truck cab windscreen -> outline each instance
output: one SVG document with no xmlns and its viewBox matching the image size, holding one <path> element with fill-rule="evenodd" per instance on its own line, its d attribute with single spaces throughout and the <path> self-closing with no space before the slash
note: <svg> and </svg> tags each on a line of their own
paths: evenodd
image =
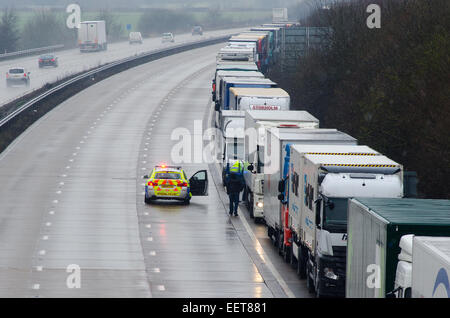
<svg viewBox="0 0 450 318">
<path fill-rule="evenodd" d="M 328 203 L 324 203 L 323 214 L 323 228 L 331 232 L 341 232 L 346 230 L 347 224 L 347 212 L 348 198 L 328 198 Z"/>
</svg>

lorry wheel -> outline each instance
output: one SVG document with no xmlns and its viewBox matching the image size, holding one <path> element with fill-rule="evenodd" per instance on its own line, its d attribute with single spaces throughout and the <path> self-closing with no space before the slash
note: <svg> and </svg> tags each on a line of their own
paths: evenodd
<svg viewBox="0 0 450 318">
<path fill-rule="evenodd" d="M 290 264 L 292 269 L 297 269 L 298 265 L 297 264 L 297 260 L 293 254 L 291 254 L 290 260 Z"/>
<path fill-rule="evenodd" d="M 315 290 L 313 280 L 310 276 L 310 272 L 308 266 L 306 270 L 307 281 L 306 281 L 308 292 L 311 294 L 315 292 Z"/>
<path fill-rule="evenodd" d="M 279 255 L 284 257 L 284 253 L 283 244 L 284 237 L 283 234 L 279 233 L 277 237 L 278 255 L 279 253 Z"/>
<path fill-rule="evenodd" d="M 272 240 L 273 230 L 269 225 L 267 228 L 267 233 L 268 237 Z"/>
<path fill-rule="evenodd" d="M 290 264 L 291 262 L 291 256 L 292 258 L 291 251 L 291 247 L 289 246 L 285 246 L 284 251 L 284 258 L 285 262 Z"/>
<path fill-rule="evenodd" d="M 305 279 L 307 276 L 306 269 L 306 265 L 305 256 L 303 253 L 303 249 L 301 248 L 299 252 L 299 258 L 297 261 L 297 273 L 300 279 Z"/>
</svg>

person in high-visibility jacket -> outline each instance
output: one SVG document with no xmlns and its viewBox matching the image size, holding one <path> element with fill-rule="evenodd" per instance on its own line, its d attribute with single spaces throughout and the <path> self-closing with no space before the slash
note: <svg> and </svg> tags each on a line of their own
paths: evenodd
<svg viewBox="0 0 450 318">
<path fill-rule="evenodd" d="M 230 216 L 234 213 L 235 217 L 239 214 L 237 212 L 238 208 L 240 192 L 244 189 L 243 169 L 243 165 L 240 161 L 236 161 L 231 167 L 228 164 L 227 169 L 227 173 L 226 180 L 225 184 L 229 198 L 230 205 L 229 212 Z"/>
</svg>

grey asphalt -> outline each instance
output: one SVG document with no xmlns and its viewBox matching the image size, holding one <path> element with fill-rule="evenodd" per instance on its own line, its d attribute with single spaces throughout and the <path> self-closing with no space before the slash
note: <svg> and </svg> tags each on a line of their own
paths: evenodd
<svg viewBox="0 0 450 318">
<path fill-rule="evenodd" d="M 77 49 L 70 49 L 54 52 L 58 59 L 59 65 L 57 68 L 51 67 L 38 68 L 38 61 L 39 55 L 28 56 L 0 61 L 0 73 L 2 77 L 0 85 L 0 106 L 12 100 L 41 87 L 47 83 L 51 83 L 68 76 L 120 59 L 150 51 L 199 40 L 219 36 L 240 32 L 246 29 L 239 28 L 234 29 L 211 31 L 207 31 L 201 36 L 197 35 L 193 36 L 190 33 L 186 34 L 175 34 L 175 43 L 162 43 L 159 37 L 146 38 L 142 45 L 136 44 L 131 45 L 126 41 L 109 43 L 106 51 L 82 53 Z M 25 67 L 30 73 L 30 86 L 28 87 L 19 83 L 11 87 L 6 87 L 5 74 L 10 67 Z"/>
<path fill-rule="evenodd" d="M 170 137 L 173 131 L 182 131 L 187 139 L 193 132 L 192 147 L 201 144 L 201 132 L 194 131 L 194 121 L 201 119 L 200 128 L 208 122 L 210 99 L 210 85 L 215 63 L 215 55 L 222 45 L 216 45 L 167 57 L 118 74 L 94 85 L 64 102 L 31 127 L 0 155 L 0 275 L 0 297 L 287 297 L 290 290 L 297 297 L 307 296 L 302 282 L 292 280 L 294 272 L 262 237 L 261 228 L 251 225 L 251 234 L 242 222 L 245 216 L 230 219 L 227 215 L 223 189 L 217 181 L 217 172 L 205 162 L 181 163 L 188 176 L 203 168 L 209 171 L 208 197 L 194 197 L 188 207 L 176 202 L 158 202 L 146 206 L 143 201 L 144 174 L 148 174 L 156 163 L 172 163 L 171 152 L 180 141 Z M 71 277 L 70 264 L 81 269 L 81 288 L 68 288 L 67 281 Z M 260 245 L 251 239 L 256 236 Z"/>
</svg>

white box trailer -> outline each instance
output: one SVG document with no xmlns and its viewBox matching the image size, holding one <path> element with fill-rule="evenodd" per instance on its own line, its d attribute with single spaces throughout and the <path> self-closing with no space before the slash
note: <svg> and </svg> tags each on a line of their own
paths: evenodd
<svg viewBox="0 0 450 318">
<path fill-rule="evenodd" d="M 273 8 L 272 15 L 272 20 L 274 23 L 287 22 L 288 20 L 288 9 L 286 8 Z"/>
<path fill-rule="evenodd" d="M 357 197 L 382 198 L 401 198 L 403 194 L 403 166 L 379 153 L 365 152 L 364 148 L 361 153 L 345 149 L 337 150 L 333 153 L 329 153 L 328 147 L 324 147 L 316 153 L 300 154 L 296 156 L 295 149 L 292 158 L 293 168 L 290 175 L 295 181 L 289 189 L 289 199 L 293 214 L 299 213 L 297 228 L 298 234 L 295 241 L 294 250 L 296 249 L 301 271 L 305 274 L 310 291 L 314 291 L 320 296 L 345 296 L 345 290 L 347 230 L 347 207 L 348 198 Z"/>
<path fill-rule="evenodd" d="M 286 146 L 289 144 L 328 144 L 351 145 L 356 145 L 357 140 L 349 135 L 334 129 L 301 129 L 289 128 L 285 129 L 281 128 L 266 128 L 266 137 L 264 149 L 260 149 L 259 156 L 264 165 L 263 171 L 264 175 L 264 218 L 268 227 L 268 235 L 277 241 L 282 231 L 282 218 L 281 220 L 282 205 L 278 197 L 279 193 L 279 183 L 283 176 L 284 161 L 286 157 Z"/>
<path fill-rule="evenodd" d="M 220 109 L 240 109 L 230 107 L 231 103 L 231 96 L 230 89 L 234 87 L 241 88 L 276 88 L 278 84 L 267 78 L 247 77 L 223 77 L 221 81 L 220 92 L 219 90 L 220 95 L 217 99 L 220 107 Z"/>
<path fill-rule="evenodd" d="M 244 193 L 244 200 L 252 218 L 257 222 L 263 218 L 263 204 L 264 200 L 263 185 L 264 179 L 262 158 L 258 156 L 260 149 L 264 149 L 266 128 L 297 128 L 314 129 L 319 127 L 319 120 L 306 111 L 275 111 L 247 110 L 245 116 L 245 125 L 244 178 L 246 183 L 246 187 Z"/>
<path fill-rule="evenodd" d="M 258 72 L 259 71 L 258 67 L 255 62 L 237 61 L 221 61 L 216 64 L 216 69 L 215 74 L 212 80 L 212 102 L 216 102 L 217 97 L 216 99 L 217 89 L 216 90 L 217 83 L 216 79 L 217 77 L 217 73 L 220 71 L 230 71 L 253 72 Z"/>
<path fill-rule="evenodd" d="M 216 61 L 218 62 L 223 61 L 246 61 L 255 62 L 257 61 L 257 57 L 256 52 L 254 48 L 246 47 L 237 48 L 235 47 L 223 47 L 225 48 L 221 48 L 216 57 Z"/>
<path fill-rule="evenodd" d="M 382 298 L 395 296 L 400 293 L 404 297 L 411 293 L 407 291 L 411 278 L 405 270 L 412 270 L 403 264 L 406 259 L 411 267 L 411 253 L 413 263 L 418 256 L 419 266 L 423 266 L 420 262 L 425 262 L 433 257 L 428 255 L 424 258 L 419 254 L 415 254 L 413 243 L 405 242 L 404 238 L 412 235 L 419 236 L 450 237 L 450 200 L 419 199 L 401 198 L 353 198 L 348 200 L 348 217 L 347 230 L 348 234 L 346 272 L 345 281 L 347 298 Z M 429 275 L 433 273 L 429 264 L 425 271 L 422 269 L 422 275 Z M 437 277 L 426 276 L 426 280 L 430 278 L 433 291 Z M 420 285 L 420 274 L 415 275 Z M 403 286 L 404 290 L 397 290 L 399 285 Z M 443 286 L 439 286 L 439 294 L 441 290 Z"/>
<path fill-rule="evenodd" d="M 412 278 L 411 293 L 413 298 L 450 298 L 450 287 L 449 283 L 450 277 L 450 237 L 425 237 L 415 236 L 413 240 L 412 267 Z"/>
<path fill-rule="evenodd" d="M 229 108 L 239 110 L 290 110 L 290 96 L 286 91 L 280 88 L 255 88 L 233 87 L 230 90 L 230 95 Z"/>
<path fill-rule="evenodd" d="M 82 21 L 78 30 L 78 44 L 81 52 L 96 51 L 105 50 L 107 49 L 106 26 L 105 21 Z"/>
<path fill-rule="evenodd" d="M 215 102 L 219 103 L 220 98 L 223 89 L 222 86 L 223 85 L 222 80 L 225 77 L 231 77 L 238 78 L 236 77 L 255 78 L 265 78 L 264 74 L 258 71 L 225 70 L 218 70 L 215 75 L 215 80 L 214 78 L 213 83 L 215 83 L 215 87 L 213 87 L 213 96 L 212 100 Z"/>
<path fill-rule="evenodd" d="M 226 110 L 221 112 L 220 137 L 216 139 L 218 145 L 217 149 L 219 150 L 219 165 L 222 172 L 222 181 L 224 183 L 227 164 L 232 165 L 238 160 L 242 161 L 244 156 L 244 126 L 245 118 L 244 120 L 245 113 L 244 111 Z"/>
</svg>

